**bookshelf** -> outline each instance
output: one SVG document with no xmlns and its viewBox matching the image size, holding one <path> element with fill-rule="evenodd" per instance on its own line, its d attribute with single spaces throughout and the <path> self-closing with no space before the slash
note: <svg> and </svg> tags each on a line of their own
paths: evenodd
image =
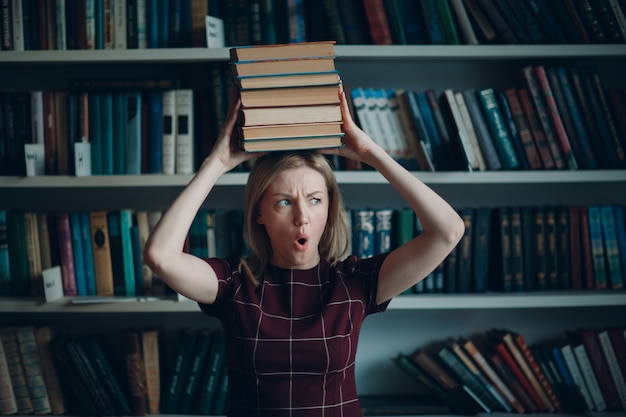
<svg viewBox="0 0 626 417">
<path fill-rule="evenodd" d="M 389 358 L 400 352 L 407 353 L 433 340 L 475 333 L 499 326 L 515 329 L 531 341 L 542 341 L 561 334 L 563 329 L 583 326 L 626 325 L 626 293 L 613 291 L 552 292 L 509 294 L 498 293 L 403 296 L 393 300 L 387 313 L 369 318 L 364 324 L 357 360 L 357 385 L 362 394 L 412 393 L 420 390 L 416 384 L 394 367 Z M 528 63 L 596 64 L 607 84 L 619 84 L 626 69 L 626 48 L 621 45 L 337 45 L 337 66 L 345 83 L 356 86 L 425 89 L 461 88 L 487 86 L 503 87 L 519 79 L 519 68 Z M 208 66 L 228 60 L 228 49 L 181 48 L 146 50 L 0 52 L 0 91 L 65 87 L 68 80 L 85 79 L 181 76 L 181 84 L 194 88 L 208 86 Z M 419 172 L 415 174 L 456 206 L 543 204 L 626 204 L 626 170 L 594 170 L 588 171 L 447 172 Z M 50 176 L 29 178 L 0 177 L 0 205 L 6 208 L 51 210 L 132 207 L 138 209 L 164 209 L 190 179 L 189 175 L 141 175 L 80 177 Z M 218 324 L 200 314 L 195 303 L 169 300 L 71 305 L 64 303 L 42 304 L 33 300 L 0 299 L 0 323 L 27 323 L 52 321 L 71 331 L 88 332 L 95 323 L 105 333 L 112 335 L 129 324 L 161 324 L 171 334 L 185 322 L 193 322 L 197 327 Z M 402 200 L 377 172 L 337 172 L 347 205 L 402 206 Z M 220 180 L 204 206 L 240 207 L 247 173 L 229 173 Z"/>
</svg>

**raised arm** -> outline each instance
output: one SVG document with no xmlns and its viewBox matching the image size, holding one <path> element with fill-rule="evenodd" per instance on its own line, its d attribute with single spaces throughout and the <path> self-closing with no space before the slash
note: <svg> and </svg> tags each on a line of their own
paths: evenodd
<svg viewBox="0 0 626 417">
<path fill-rule="evenodd" d="M 231 97 L 227 119 L 219 134 L 212 151 L 202 164 L 193 178 L 164 213 L 149 237 L 144 250 L 144 258 L 147 265 L 171 288 L 182 295 L 199 302 L 212 303 L 217 293 L 217 279 L 215 273 L 209 264 L 193 255 L 183 252 L 183 247 L 193 220 L 204 201 L 220 176 L 253 156 L 241 151 L 233 144 L 233 132 L 240 104 L 238 96 L 234 93 Z"/>
<path fill-rule="evenodd" d="M 391 252 L 384 262 L 380 272 L 377 296 L 377 302 L 382 303 L 410 288 L 424 278 L 440 264 L 456 245 L 464 233 L 464 223 L 453 208 L 435 192 L 398 163 L 357 126 L 351 117 L 344 92 L 340 91 L 341 107 L 345 134 L 344 141 L 346 146 L 335 151 L 339 155 L 358 160 L 371 166 L 381 173 L 408 203 L 422 223 L 424 232 L 417 237 Z"/>
</svg>

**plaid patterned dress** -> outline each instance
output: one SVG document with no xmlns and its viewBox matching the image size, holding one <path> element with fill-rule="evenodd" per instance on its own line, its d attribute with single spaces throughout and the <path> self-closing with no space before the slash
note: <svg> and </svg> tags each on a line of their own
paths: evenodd
<svg viewBox="0 0 626 417">
<path fill-rule="evenodd" d="M 203 311 L 220 319 L 225 330 L 228 356 L 230 400 L 229 416 L 269 416 L 273 417 L 302 416 L 361 416 L 361 410 L 358 402 L 354 372 L 357 343 L 362 322 L 367 315 L 385 310 L 388 304 L 376 305 L 378 274 L 385 255 L 379 255 L 368 259 L 358 259 L 353 256 L 333 268 L 325 259 L 310 270 L 293 270 L 271 267 L 259 286 L 255 287 L 237 271 L 237 259 L 208 259 L 218 275 L 219 287 L 216 301 L 213 305 L 199 304 Z"/>
</svg>

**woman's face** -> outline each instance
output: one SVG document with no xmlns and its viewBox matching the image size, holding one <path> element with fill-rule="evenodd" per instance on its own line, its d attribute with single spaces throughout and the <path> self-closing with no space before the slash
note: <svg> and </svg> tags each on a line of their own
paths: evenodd
<svg viewBox="0 0 626 417">
<path fill-rule="evenodd" d="M 328 218 L 329 200 L 327 187 L 323 177 L 319 172 L 312 168 L 305 166 L 299 168 L 288 169 L 279 174 L 275 181 L 267 188 L 260 201 L 257 222 L 265 226 L 272 246 L 272 263 L 279 267 L 289 269 L 309 269 L 318 264 L 320 257 L 318 248 L 320 239 L 325 228 Z"/>
</svg>

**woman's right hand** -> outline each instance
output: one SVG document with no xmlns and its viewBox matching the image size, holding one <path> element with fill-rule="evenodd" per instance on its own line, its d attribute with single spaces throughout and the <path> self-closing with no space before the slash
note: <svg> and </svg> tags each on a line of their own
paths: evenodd
<svg viewBox="0 0 626 417">
<path fill-rule="evenodd" d="M 203 164 L 207 163 L 211 160 L 215 160 L 224 166 L 224 173 L 233 169 L 242 163 L 259 155 L 254 153 L 248 153 L 243 151 L 240 146 L 238 135 L 235 128 L 237 121 L 241 104 L 238 90 L 234 85 L 231 89 L 228 112 L 225 121 L 220 130 L 209 156 L 205 160 Z"/>
</svg>

